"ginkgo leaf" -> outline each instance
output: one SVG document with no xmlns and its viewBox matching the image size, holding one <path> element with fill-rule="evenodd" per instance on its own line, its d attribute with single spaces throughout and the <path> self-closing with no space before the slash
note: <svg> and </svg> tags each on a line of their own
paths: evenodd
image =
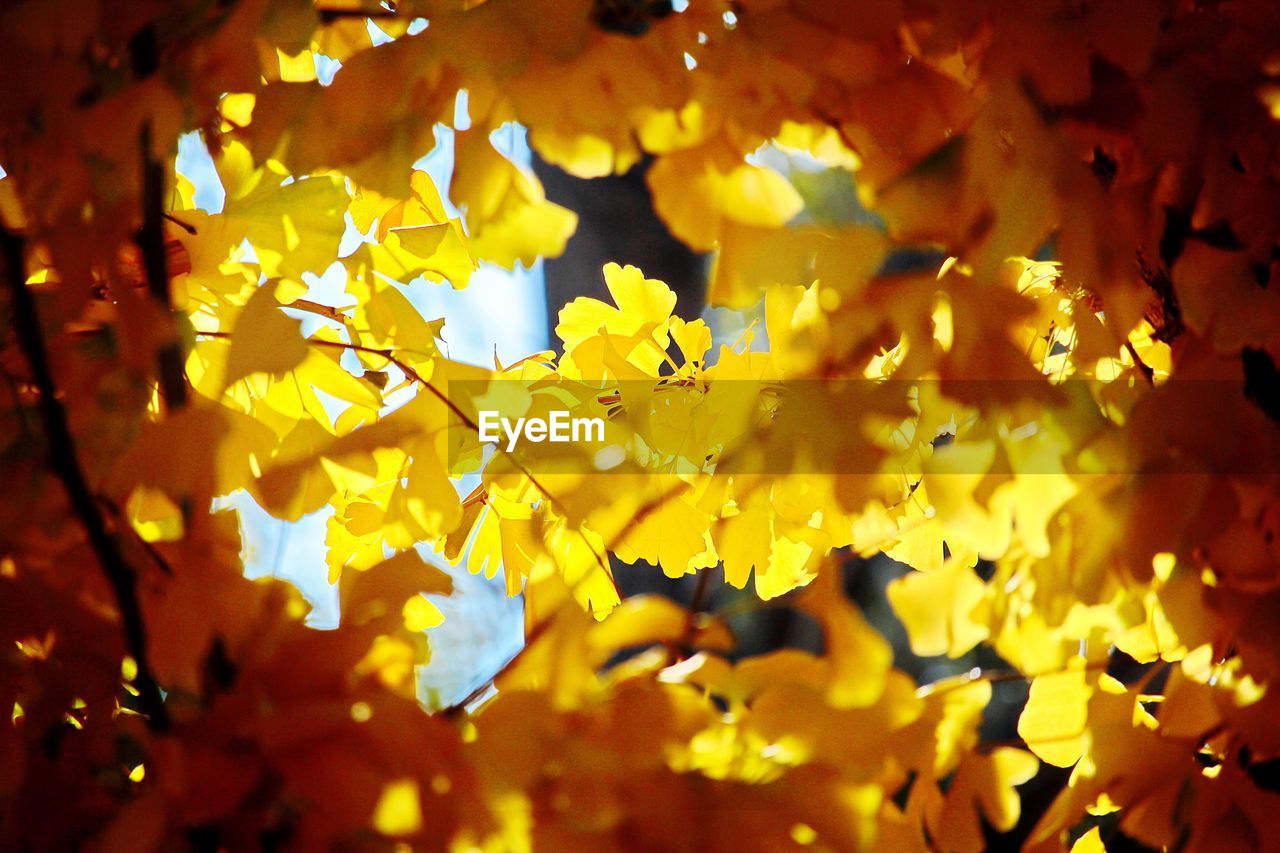
<svg viewBox="0 0 1280 853">
<path fill-rule="evenodd" d="M 600 656 L 606 659 L 626 648 L 659 643 L 677 644 L 683 642 L 697 647 L 726 650 L 732 646 L 732 638 L 725 625 L 717 620 L 697 617 L 667 599 L 655 596 L 642 595 L 630 597 L 611 613 L 608 619 L 592 627 L 588 641 L 600 650 Z"/>
<path fill-rule="evenodd" d="M 1021 812 L 1021 801 L 1015 787 L 1030 780 L 1036 773 L 1039 763 L 1034 756 L 1022 750 L 1009 747 L 997 747 L 988 754 L 970 753 L 955 774 L 933 831 L 947 850 L 981 851 L 985 846 L 979 815 L 998 832 L 1008 831 L 1016 824 Z"/>
<path fill-rule="evenodd" d="M 254 163 L 244 147 L 231 143 L 219 158 L 220 175 L 226 187 L 228 200 L 222 212 L 210 215 L 197 211 L 186 211 L 182 219 L 193 229 L 183 237 L 185 244 L 204 246 L 221 261 L 246 239 L 252 245 L 262 270 L 270 277 L 300 278 L 306 272 L 322 273 L 337 257 L 339 244 L 345 229 L 344 217 L 350 198 L 341 179 L 333 175 L 321 175 L 284 181 L 282 175 Z"/>
<path fill-rule="evenodd" d="M 1018 733 L 1036 755 L 1046 762 L 1061 767 L 1069 767 L 1079 760 L 1087 742 L 1088 701 L 1093 691 L 1087 683 L 1084 668 L 1073 667 L 1065 671 L 1038 676 L 1032 680 L 1027 703 L 1018 719 Z"/>
<path fill-rule="evenodd" d="M 344 623 L 358 625 L 390 616 L 399 618 L 407 600 L 422 593 L 449 594 L 453 588 L 451 579 L 444 572 L 428 563 L 414 549 L 400 553 L 370 568 L 343 574 L 341 603 Z"/>
<path fill-rule="evenodd" d="M 1106 853 L 1106 847 L 1102 840 L 1099 827 L 1095 826 L 1083 834 L 1072 844 L 1071 853 Z"/>
<path fill-rule="evenodd" d="M 675 294 L 662 282 L 645 278 L 640 270 L 632 266 L 622 267 L 610 262 L 604 269 L 605 282 L 617 307 L 610 306 L 598 300 L 581 297 L 561 309 L 555 331 L 564 344 L 566 352 L 570 354 L 586 341 L 605 333 L 644 342 L 652 340 L 656 346 L 637 346 L 632 352 L 639 366 L 646 371 L 655 370 L 669 341 L 667 322 L 676 303 Z"/>
<path fill-rule="evenodd" d="M 255 290 L 237 318 L 228 350 L 223 383 L 224 387 L 256 372 L 265 372 L 279 376 L 299 366 L 307 356 L 308 348 L 299 331 L 299 323 L 280 311 L 280 304 L 275 299 L 273 286 L 264 286 Z"/>
<path fill-rule="evenodd" d="M 420 258 L 428 259 L 433 256 L 450 229 L 446 222 L 433 225 L 426 225 L 403 228 L 392 229 L 390 233 L 395 235 L 403 248 Z"/>
<path fill-rule="evenodd" d="M 780 228 L 803 210 L 803 200 L 793 186 L 779 174 L 768 168 L 706 156 L 696 148 L 662 156 L 648 172 L 647 180 L 654 195 L 655 209 L 675 235 L 700 252 L 715 249 L 728 222 L 766 228 Z"/>
<path fill-rule="evenodd" d="M 838 707 L 865 707 L 880 698 L 889 680 L 892 652 L 887 640 L 869 625 L 858 609 L 841 594 L 839 583 L 841 573 L 839 565 L 832 562 L 819 573 L 817 582 L 806 592 L 805 605 L 821 622 L 827 642 L 832 679 L 828 689 L 831 702 Z"/>
<path fill-rule="evenodd" d="M 891 582 L 886 591 L 894 611 L 907 627 L 912 649 L 915 654 L 926 656 L 945 654 L 953 658 L 963 655 L 989 635 L 987 626 L 974 620 L 972 611 L 986 596 L 986 586 L 971 568 L 952 560 L 935 572 L 912 572 Z"/>
<path fill-rule="evenodd" d="M 547 200 L 537 176 L 518 167 L 500 154 L 484 137 L 469 132 L 460 136 L 457 141 L 451 195 L 456 204 L 465 211 L 470 234 L 468 244 L 477 256 L 509 269 L 518 261 L 531 267 L 537 257 L 557 257 L 563 252 L 565 244 L 577 225 L 577 214 Z"/>
</svg>

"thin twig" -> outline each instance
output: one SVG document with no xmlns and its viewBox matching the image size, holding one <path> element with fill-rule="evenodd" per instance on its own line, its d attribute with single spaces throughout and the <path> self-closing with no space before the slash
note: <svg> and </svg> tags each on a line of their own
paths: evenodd
<svg viewBox="0 0 1280 853">
<path fill-rule="evenodd" d="M 979 681 L 990 683 L 1015 682 L 1019 681 L 1028 682 L 1040 677 L 1063 674 L 1072 671 L 1070 667 L 1038 673 L 1024 673 L 1018 670 L 1004 669 L 984 669 L 975 667 L 959 677 L 953 676 L 921 685 L 918 689 L 918 695 L 929 695 L 935 693 L 941 693 L 960 688 Z M 1104 670 L 1112 663 L 1109 659 L 1086 662 L 1081 669 L 1086 672 Z"/>
<path fill-rule="evenodd" d="M 707 593 L 709 589 L 712 569 L 708 568 L 700 571 L 698 574 L 696 585 L 689 604 L 690 621 L 693 621 L 692 617 L 703 610 Z"/>
<path fill-rule="evenodd" d="M 110 534 L 80 464 L 65 412 L 59 401 L 34 299 L 25 282 L 24 248 L 22 238 L 0 227 L 0 236 L 13 308 L 15 332 L 19 346 L 29 364 L 33 381 L 39 391 L 38 408 L 45 434 L 49 467 L 62 483 L 72 508 L 86 532 L 91 547 L 114 592 L 127 648 L 138 668 L 134 682 L 150 727 L 158 731 L 169 729 L 169 717 L 150 667 L 145 626 L 137 591 L 137 578 L 133 568 L 124 557 L 117 540 Z"/>
<path fill-rule="evenodd" d="M 173 223 L 180 227 L 188 234 L 192 236 L 197 236 L 198 232 L 195 226 L 189 224 L 165 211 L 162 215 L 164 219 Z"/>
</svg>

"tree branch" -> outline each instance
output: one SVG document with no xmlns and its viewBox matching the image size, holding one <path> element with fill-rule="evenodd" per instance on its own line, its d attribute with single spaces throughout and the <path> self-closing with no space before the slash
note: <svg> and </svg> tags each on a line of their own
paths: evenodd
<svg viewBox="0 0 1280 853">
<path fill-rule="evenodd" d="M 139 141 L 143 182 L 141 197 L 143 220 L 137 239 L 152 299 L 162 308 L 168 318 L 172 314 L 164 226 L 166 216 L 164 201 L 165 170 L 163 165 L 153 157 L 151 152 L 152 138 L 151 127 L 148 122 L 142 129 Z M 181 343 L 175 339 L 162 345 L 157 354 L 160 393 L 163 401 L 170 409 L 180 409 L 186 405 L 188 396 Z"/>
<path fill-rule="evenodd" d="M 316 6 L 315 10 L 319 16 L 322 23 L 328 24 L 338 20 L 353 18 L 370 19 L 381 19 L 402 17 L 397 9 L 381 7 L 364 8 L 350 7 L 332 7 Z"/>
<path fill-rule="evenodd" d="M 155 730 L 167 730 L 170 721 L 158 687 L 150 668 L 145 628 L 137 591 L 137 575 L 124 557 L 117 541 L 109 532 L 80 464 L 65 412 L 58 398 L 34 298 L 26 284 L 23 239 L 0 227 L 0 251 L 3 255 L 13 310 L 14 327 L 18 344 L 30 366 L 32 380 L 39 391 L 38 408 L 45 435 L 49 467 L 62 483 L 73 511 L 86 531 L 90 546 L 113 590 L 120 615 L 126 648 L 138 666 L 134 682 L 150 727 Z"/>
</svg>

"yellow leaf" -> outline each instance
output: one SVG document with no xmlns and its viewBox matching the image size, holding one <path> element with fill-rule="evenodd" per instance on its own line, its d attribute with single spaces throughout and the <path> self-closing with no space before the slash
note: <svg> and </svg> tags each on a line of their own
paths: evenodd
<svg viewBox="0 0 1280 853">
<path fill-rule="evenodd" d="M 1068 767 L 1078 762 L 1087 742 L 1088 701 L 1094 690 L 1086 683 L 1086 672 L 1082 667 L 1076 666 L 1065 671 L 1038 676 L 1032 680 L 1027 703 L 1019 718 L 1017 730 L 1032 752 L 1049 764 L 1061 767 Z"/>
<path fill-rule="evenodd" d="M 400 244 L 408 251 L 421 258 L 430 258 L 435 252 L 446 235 L 450 230 L 448 223 L 439 223 L 432 225 L 426 225 L 395 229 L 390 231 L 399 237 Z"/>
<path fill-rule="evenodd" d="M 422 811 L 418 785 L 416 781 L 407 778 L 390 782 L 383 787 L 373 813 L 372 825 L 375 830 L 385 835 L 400 836 L 413 834 L 422 827 Z"/>
<path fill-rule="evenodd" d="M 725 215 L 729 218 L 746 225 L 770 228 L 779 228 L 800 213 L 804 205 L 802 198 L 792 185 L 778 173 L 766 168 L 744 164 L 736 168 L 725 178 L 720 202 Z"/>
<path fill-rule="evenodd" d="M 912 650 L 916 655 L 929 656 L 945 654 L 954 658 L 964 654 L 989 635 L 987 626 L 973 621 L 971 613 L 986 595 L 986 585 L 970 568 L 956 561 L 949 561 L 939 570 L 928 573 L 913 571 L 891 582 L 887 589 L 887 595 L 895 613 L 906 627 Z"/>
<path fill-rule="evenodd" d="M 311 51 L 305 50 L 292 57 L 277 47 L 276 52 L 279 62 L 280 79 L 287 82 L 308 82 L 316 79 L 315 60 Z"/>
<path fill-rule="evenodd" d="M 668 500 L 633 525 L 626 535 L 615 547 L 615 554 L 627 564 L 640 560 L 661 568 L 668 577 L 679 577 L 713 565 L 717 562 L 709 534 L 710 517 L 700 511 L 682 497 Z"/>
<path fill-rule="evenodd" d="M 280 175 L 254 164 L 242 147 L 231 145 L 220 160 L 220 174 L 227 186 L 228 200 L 222 213 L 207 216 L 195 211 L 184 212 L 183 219 L 191 221 L 197 232 L 196 237 L 185 237 L 183 242 L 214 243 L 220 247 L 223 255 L 246 239 L 252 244 L 263 272 L 270 277 L 282 276 L 298 279 L 306 272 L 321 273 L 337 259 L 340 242 L 346 226 L 344 218 L 350 199 L 341 178 L 333 175 L 319 175 L 281 183 Z"/>
<path fill-rule="evenodd" d="M 630 596 L 604 620 L 591 628 L 588 638 L 602 663 L 618 651 L 632 647 L 657 643 L 675 643 L 686 639 L 698 647 L 726 650 L 732 647 L 732 638 L 723 622 L 698 618 L 667 598 L 650 594 Z"/>
<path fill-rule="evenodd" d="M 803 199 L 789 181 L 773 170 L 745 163 L 721 152 L 709 154 L 705 147 L 676 152 L 659 158 L 647 174 L 647 181 L 653 193 L 655 209 L 674 235 L 696 250 L 711 251 L 717 247 L 727 223 L 766 228 L 781 228 L 803 209 Z"/>
<path fill-rule="evenodd" d="M 566 242 L 577 226 L 577 214 L 547 200 L 541 184 L 535 175 L 515 165 L 495 149 L 483 134 L 472 132 L 458 135 L 455 142 L 455 166 L 450 195 L 465 213 L 470 235 L 468 245 L 476 256 L 511 270 L 517 260 L 531 267 L 538 257 L 556 257 L 562 253 Z"/>
<path fill-rule="evenodd" d="M 1072 846 L 1070 853 L 1106 853 L 1106 848 L 1101 839 L 1100 830 L 1096 825 L 1087 832 L 1080 836 Z"/>
<path fill-rule="evenodd" d="M 832 562 L 819 572 L 817 580 L 802 599 L 806 609 L 820 620 L 826 638 L 827 656 L 831 666 L 831 681 L 827 690 L 831 705 L 842 708 L 861 708 L 875 703 L 884 693 L 892 663 L 893 649 L 880 633 L 868 623 L 858 608 L 845 596 L 841 582 L 843 575 L 840 564 Z"/>
<path fill-rule="evenodd" d="M 561 309 L 555 331 L 564 343 L 565 352 L 570 355 L 582 344 L 605 333 L 642 342 L 652 341 L 654 345 L 635 347 L 628 358 L 648 373 L 655 374 L 669 341 L 668 323 L 677 298 L 664 282 L 645 278 L 640 270 L 632 266 L 621 267 L 615 263 L 607 263 L 603 270 L 605 282 L 617 308 L 590 297 L 579 297 Z"/>
<path fill-rule="evenodd" d="M 999 747 L 987 754 L 969 753 L 962 762 L 947 793 L 945 802 L 933 828 L 941 849 L 959 851 L 979 851 L 985 848 L 984 837 L 978 815 L 978 808 L 986 820 L 997 832 L 1006 832 L 1015 826 L 1021 812 L 1021 801 L 1015 786 L 1029 781 L 1035 774 L 1039 765 L 1035 757 L 1023 750 L 1009 747 Z"/>
<path fill-rule="evenodd" d="M 345 572 L 341 583 L 343 623 L 357 625 L 390 615 L 401 617 L 406 601 L 416 599 L 420 592 L 447 595 L 452 592 L 452 582 L 448 575 L 425 561 L 416 550 L 411 549 L 400 553 L 368 569 Z"/>
<path fill-rule="evenodd" d="M 237 318 L 227 356 L 223 387 L 227 387 L 236 381 L 257 372 L 264 372 L 279 376 L 299 366 L 307 356 L 308 348 L 299 330 L 299 322 L 282 313 L 274 295 L 275 286 L 270 282 L 255 290 Z"/>
<path fill-rule="evenodd" d="M 412 633 L 422 632 L 442 624 L 444 619 L 440 609 L 431 602 L 420 596 L 415 596 L 406 600 L 402 609 L 402 614 L 405 629 Z"/>
</svg>

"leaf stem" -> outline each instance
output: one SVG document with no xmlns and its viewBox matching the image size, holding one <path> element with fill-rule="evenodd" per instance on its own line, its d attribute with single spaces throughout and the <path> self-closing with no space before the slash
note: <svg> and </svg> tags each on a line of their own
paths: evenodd
<svg viewBox="0 0 1280 853">
<path fill-rule="evenodd" d="M 182 229 L 188 234 L 192 236 L 197 236 L 198 232 L 195 226 L 191 225 L 171 214 L 165 211 L 162 216 L 166 220 L 173 223 Z"/>
</svg>

